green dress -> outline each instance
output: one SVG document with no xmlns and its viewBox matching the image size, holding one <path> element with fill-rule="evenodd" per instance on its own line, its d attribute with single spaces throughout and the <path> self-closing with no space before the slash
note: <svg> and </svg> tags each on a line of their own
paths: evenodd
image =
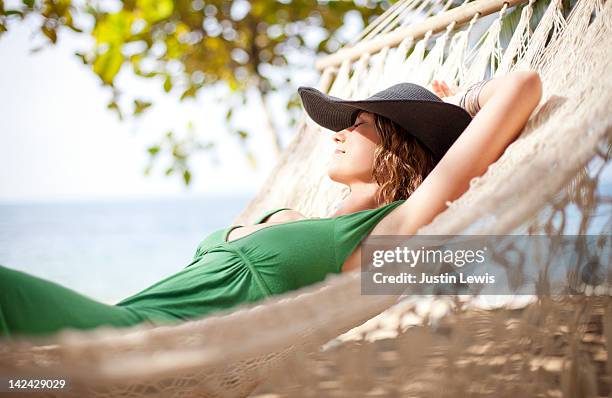
<svg viewBox="0 0 612 398">
<path fill-rule="evenodd" d="M 128 327 L 143 322 L 158 324 L 178 322 L 202 317 L 211 313 L 229 309 L 243 303 L 254 302 L 322 281 L 329 273 L 340 273 L 345 260 L 386 214 L 405 201 L 401 200 L 380 207 L 329 218 L 303 219 L 265 227 L 227 243 L 228 232 L 240 226 L 231 226 L 211 233 L 198 246 L 192 261 L 184 268 L 137 293 L 128 297 L 113 305 L 102 303 L 55 283 L 0 265 L 0 336 L 49 334 L 64 328 L 90 329 L 100 326 Z M 266 212 L 256 223 L 261 223 L 271 215 L 287 207 Z"/>
</svg>

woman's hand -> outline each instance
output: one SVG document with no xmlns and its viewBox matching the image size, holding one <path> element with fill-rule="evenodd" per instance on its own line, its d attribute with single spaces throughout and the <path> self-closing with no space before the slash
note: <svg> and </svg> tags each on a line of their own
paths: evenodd
<svg viewBox="0 0 612 398">
<path fill-rule="evenodd" d="M 444 101 L 458 106 L 461 98 L 462 93 L 459 91 L 458 87 L 454 85 L 450 86 L 444 81 L 438 80 L 432 80 L 432 89 L 434 93 Z"/>
<path fill-rule="evenodd" d="M 458 93 L 458 87 L 453 85 L 453 88 L 449 87 L 445 81 L 439 80 L 432 80 L 432 86 L 433 90 L 436 95 L 441 98 L 448 97 L 452 96 Z"/>
</svg>

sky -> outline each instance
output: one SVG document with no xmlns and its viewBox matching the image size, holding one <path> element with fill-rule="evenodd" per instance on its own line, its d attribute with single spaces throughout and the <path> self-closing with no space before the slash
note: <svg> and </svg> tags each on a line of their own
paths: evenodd
<svg viewBox="0 0 612 398">
<path fill-rule="evenodd" d="M 159 83 L 134 76 L 124 67 L 117 78 L 118 87 L 153 100 L 155 105 L 138 121 L 121 122 L 106 106 L 111 96 L 110 90 L 102 85 L 97 76 L 74 55 L 74 51 L 90 49 L 88 39 L 66 29 L 62 29 L 57 46 L 46 45 L 40 52 L 30 53 L 31 49 L 44 41 L 32 23 L 13 23 L 6 34 L 0 37 L 0 120 L 0 201 L 28 201 L 122 197 L 181 196 L 208 194 L 230 194 L 255 195 L 276 163 L 263 128 L 259 130 L 257 145 L 251 145 L 259 164 L 255 170 L 250 167 L 238 144 L 238 140 L 225 130 L 225 108 L 218 105 L 210 91 L 201 93 L 196 100 L 178 102 L 178 95 L 164 94 Z M 178 177 L 166 178 L 160 164 L 148 178 L 142 174 L 148 158 L 146 148 L 159 140 L 166 131 L 172 129 L 179 134 L 187 132 L 186 124 L 190 119 L 202 140 L 214 139 L 218 144 L 219 165 L 214 165 L 206 154 L 195 156 L 191 161 L 194 178 L 188 190 Z M 240 122 L 246 127 L 265 126 L 262 112 L 251 94 L 248 105 L 240 116 Z M 299 85 L 316 85 L 317 79 L 313 64 L 313 74 L 298 78 Z M 280 97 L 271 106 L 285 108 Z M 283 136 L 291 137 L 295 131 L 288 131 Z"/>
</svg>

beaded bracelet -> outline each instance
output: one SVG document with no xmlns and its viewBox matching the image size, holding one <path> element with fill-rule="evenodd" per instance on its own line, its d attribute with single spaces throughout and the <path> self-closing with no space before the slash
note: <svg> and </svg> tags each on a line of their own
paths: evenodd
<svg viewBox="0 0 612 398">
<path fill-rule="evenodd" d="M 478 102 L 480 92 L 484 86 L 491 79 L 487 79 L 478 82 L 469 87 L 465 92 L 461 98 L 459 102 L 459 106 L 463 108 L 473 117 L 477 114 L 480 109 L 479 100 Z"/>
</svg>

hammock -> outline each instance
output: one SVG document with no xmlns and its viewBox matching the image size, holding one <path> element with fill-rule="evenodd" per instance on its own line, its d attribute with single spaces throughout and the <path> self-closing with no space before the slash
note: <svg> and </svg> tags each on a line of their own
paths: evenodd
<svg viewBox="0 0 612 398">
<path fill-rule="evenodd" d="M 69 378 L 70 389 L 55 396 L 94 397 L 184 396 L 236 397 L 273 391 L 281 396 L 362 395 L 369 391 L 373 396 L 562 396 L 606 395 L 612 371 L 606 352 L 612 338 L 612 306 L 609 297 L 570 296 L 559 299 L 547 298 L 489 309 L 436 297 L 428 305 L 396 296 L 361 295 L 359 274 L 330 275 L 324 282 L 223 313 L 175 325 L 120 328 L 101 327 L 90 331 L 66 329 L 50 337 L 0 341 L 0 375 Z M 443 79 L 464 88 L 475 81 L 527 67 L 538 71 L 543 81 L 543 97 L 517 141 L 480 177 L 473 179 L 467 192 L 417 234 L 545 234 L 549 236 L 592 232 L 594 214 L 610 214 L 611 199 L 601 194 L 598 184 L 608 165 L 612 135 L 612 51 L 612 1 L 578 0 L 567 10 L 561 0 L 514 1 L 479 0 L 458 5 L 438 0 L 400 0 L 357 36 L 354 44 L 316 62 L 322 73 L 318 88 L 339 97 L 359 98 L 403 80 L 428 85 L 432 79 Z M 331 141 L 304 116 L 296 135 L 262 189 L 236 221 L 243 224 L 269 208 L 290 206 L 312 217 L 328 217 L 349 192 L 328 179 L 321 154 L 331 151 Z M 573 231 L 565 221 L 569 210 L 581 216 Z M 600 233 L 611 233 L 609 218 Z"/>
</svg>

